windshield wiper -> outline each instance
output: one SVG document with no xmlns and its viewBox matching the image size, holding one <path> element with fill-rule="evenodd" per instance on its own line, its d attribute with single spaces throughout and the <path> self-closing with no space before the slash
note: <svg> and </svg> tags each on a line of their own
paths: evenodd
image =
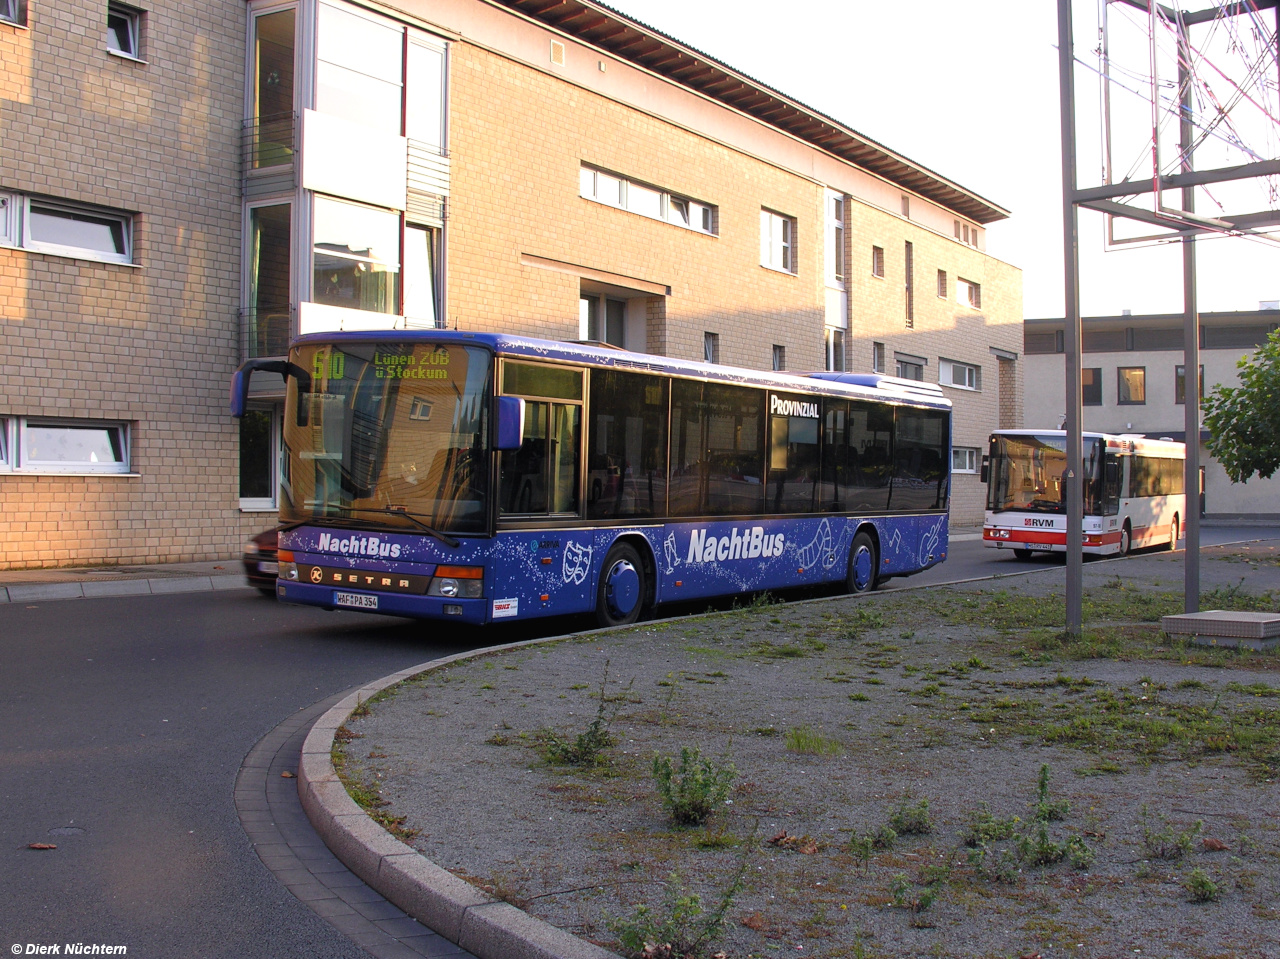
<svg viewBox="0 0 1280 959">
<path fill-rule="evenodd" d="M 409 520 L 429 535 L 437 539 L 452 548 L 456 548 L 461 544 L 458 540 L 436 529 L 419 519 L 417 515 L 406 510 L 388 507 L 378 508 L 360 508 L 340 506 L 334 508 L 353 513 L 377 513 L 403 517 Z"/>
</svg>

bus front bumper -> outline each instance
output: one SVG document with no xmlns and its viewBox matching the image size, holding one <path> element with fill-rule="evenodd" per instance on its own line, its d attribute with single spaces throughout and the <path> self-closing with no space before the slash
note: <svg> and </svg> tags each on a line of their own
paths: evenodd
<svg viewBox="0 0 1280 959">
<path fill-rule="evenodd" d="M 277 597 L 281 602 L 325 608 L 455 622 L 477 625 L 487 623 L 490 603 L 489 599 L 462 599 L 353 589 L 343 590 L 329 586 L 277 580 Z"/>
</svg>

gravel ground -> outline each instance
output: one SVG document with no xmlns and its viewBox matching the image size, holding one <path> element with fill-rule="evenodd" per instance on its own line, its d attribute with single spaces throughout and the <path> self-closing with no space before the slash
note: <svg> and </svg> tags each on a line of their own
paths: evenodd
<svg viewBox="0 0 1280 959">
<path fill-rule="evenodd" d="M 734 610 L 503 652 L 427 674 L 371 705 L 370 715 L 349 721 L 346 773 L 375 785 L 426 857 L 557 925 L 620 952 L 617 920 L 632 920 L 640 903 L 665 916 L 682 892 L 699 894 L 705 920 L 734 891 L 708 955 L 856 957 L 1280 957 L 1280 657 L 1177 645 L 1159 632 L 1158 613 L 1180 611 L 1181 555 L 1156 554 L 1085 567 L 1087 643 L 1063 646 L 1051 624 L 1061 622 L 1062 568 L 992 583 Z M 676 829 L 664 811 L 651 773 L 654 755 L 677 756 L 684 746 L 737 769 L 729 791 L 705 827 Z M 1204 550 L 1201 577 L 1209 608 L 1246 602 L 1274 610 L 1280 597 L 1280 542 Z M 598 765 L 574 766 L 547 761 L 547 732 L 570 744 L 602 715 L 614 740 Z M 888 826 L 900 835 L 887 845 L 858 844 Z M 973 845 L 980 816 L 987 842 Z"/>
</svg>

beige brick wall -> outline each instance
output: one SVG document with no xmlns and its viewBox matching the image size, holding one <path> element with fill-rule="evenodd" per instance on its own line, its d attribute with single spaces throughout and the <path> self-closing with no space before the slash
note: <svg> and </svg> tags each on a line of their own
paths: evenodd
<svg viewBox="0 0 1280 959">
<path fill-rule="evenodd" d="M 789 365 L 796 369 L 821 368 L 823 313 L 822 274 L 822 190 L 819 185 L 533 69 L 462 43 L 451 52 L 451 147 L 454 175 L 448 230 L 450 325 L 483 330 L 513 329 L 557 339 L 577 339 L 579 278 L 520 264 L 522 252 L 667 286 L 665 353 L 687 359 L 701 359 L 703 331 L 719 333 L 722 363 L 768 369 L 774 343 L 786 346 Z M 584 162 L 719 206 L 719 236 L 708 236 L 579 197 L 579 170 Z M 792 276 L 759 266 L 759 212 L 764 206 L 798 220 L 798 271 Z"/>
<path fill-rule="evenodd" d="M 226 388 L 236 358 L 240 265 L 238 150 L 243 81 L 245 6 L 242 0 L 160 1 L 148 5 L 142 53 L 147 63 L 126 61 L 105 52 L 105 4 L 93 0 L 29 3 L 29 30 L 0 27 L 0 188 L 135 211 L 134 267 L 0 248 L 0 413 L 128 420 L 132 425 L 132 477 L 0 475 L 0 568 L 212 558 L 239 552 L 246 528 L 262 528 L 261 517 L 243 518 L 238 510 L 236 425 L 226 412 Z"/>
</svg>

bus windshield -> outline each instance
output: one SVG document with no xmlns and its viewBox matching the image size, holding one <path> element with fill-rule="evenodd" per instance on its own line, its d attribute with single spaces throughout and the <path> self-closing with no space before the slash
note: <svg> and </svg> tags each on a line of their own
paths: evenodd
<svg viewBox="0 0 1280 959">
<path fill-rule="evenodd" d="M 294 346 L 289 360 L 311 377 L 290 377 L 284 418 L 281 517 L 283 523 L 316 521 L 354 526 L 470 533 L 487 531 L 489 471 L 488 412 L 492 394 L 492 354 L 478 347 L 438 344 L 415 339 L 411 342 L 345 342 Z"/>
<path fill-rule="evenodd" d="M 992 439 L 990 452 L 987 509 L 996 512 L 1011 510 L 1060 514 L 1066 514 L 1066 439 L 1060 435 L 995 435 Z M 1083 462 L 1082 483 L 1085 514 L 1097 515 L 1103 508 L 1102 484 L 1100 480 L 1102 447 L 1100 440 L 1085 438 L 1082 446 Z"/>
</svg>

